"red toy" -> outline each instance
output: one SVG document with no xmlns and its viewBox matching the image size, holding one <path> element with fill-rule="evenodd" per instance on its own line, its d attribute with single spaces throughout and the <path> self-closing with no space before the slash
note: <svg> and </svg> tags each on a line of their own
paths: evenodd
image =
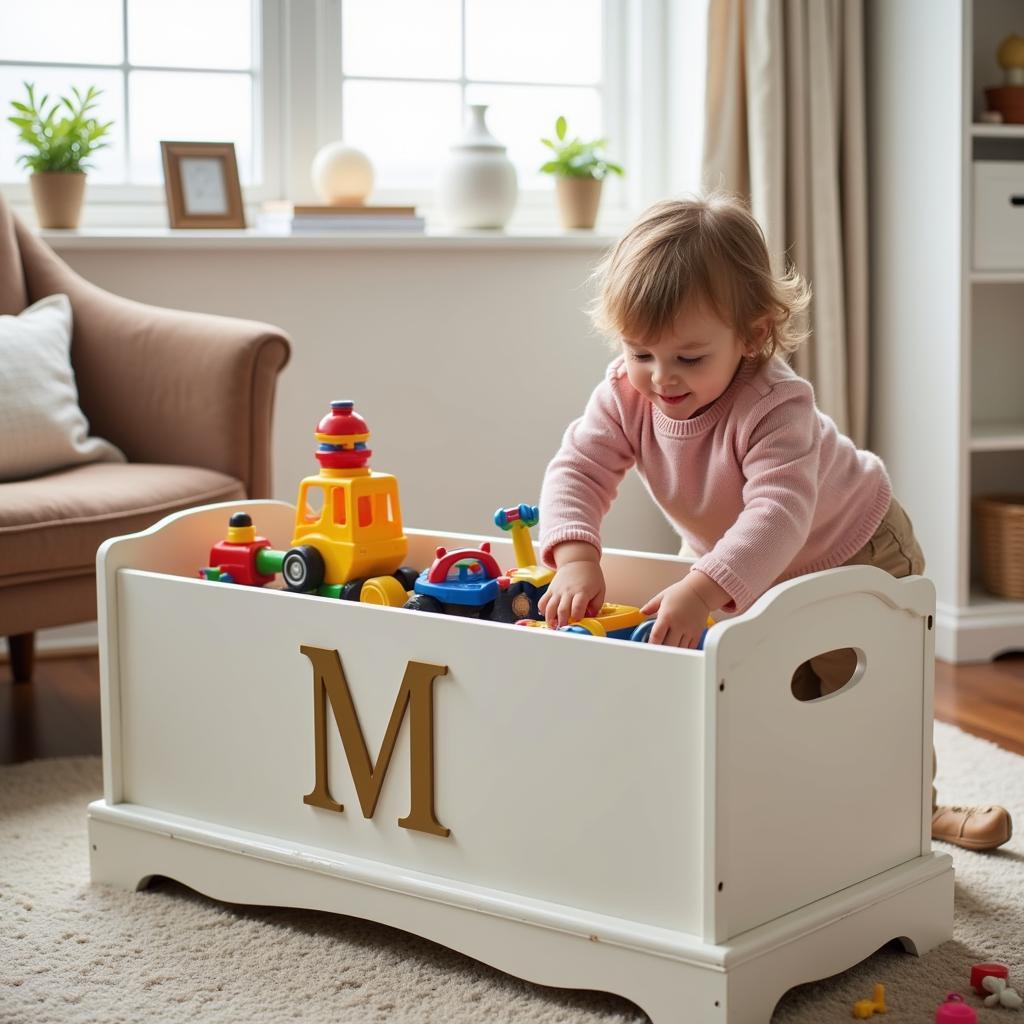
<svg viewBox="0 0 1024 1024">
<path fill-rule="evenodd" d="M 239 512 L 230 516 L 227 539 L 214 543 L 211 549 L 210 562 L 211 567 L 199 570 L 199 577 L 252 586 L 262 586 L 273 581 L 275 577 L 272 569 L 260 565 L 259 551 L 270 548 L 270 540 L 256 535 L 249 513 Z M 264 567 L 269 571 L 260 571 Z"/>
<path fill-rule="evenodd" d="M 1009 972 L 1008 965 L 997 962 L 984 962 L 971 966 L 970 985 L 979 996 L 986 997 L 991 993 L 982 986 L 983 979 L 988 976 L 1000 978 L 1008 982 Z"/>
</svg>

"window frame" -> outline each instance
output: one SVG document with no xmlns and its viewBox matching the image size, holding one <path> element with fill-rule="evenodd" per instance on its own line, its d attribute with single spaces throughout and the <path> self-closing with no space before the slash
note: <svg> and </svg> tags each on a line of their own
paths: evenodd
<svg viewBox="0 0 1024 1024">
<path fill-rule="evenodd" d="M 601 82 L 599 86 L 607 136 L 616 141 L 613 152 L 626 169 L 625 179 L 612 178 L 602 201 L 603 219 L 622 220 L 663 194 L 667 183 L 667 151 L 664 138 L 667 6 L 672 0 L 602 0 L 602 14 L 604 22 Z M 291 103 L 291 109 L 316 109 L 317 144 L 300 158 L 301 149 L 293 138 L 291 182 L 297 199 L 317 148 L 342 136 L 341 7 L 344 0 L 315 0 L 306 7 L 306 18 L 316 21 L 319 94 L 304 97 L 304 103 Z M 513 223 L 551 222 L 555 201 L 554 190 L 520 190 Z M 429 217 L 436 202 L 432 189 L 382 189 L 374 192 L 379 202 L 416 205 Z M 627 96 L 636 102 L 641 116 L 627 117 Z M 311 185 L 306 185 L 305 201 L 317 201 Z"/>
<path fill-rule="evenodd" d="M 262 184 L 243 186 L 243 198 L 251 224 L 262 200 L 283 198 L 316 203 L 309 170 L 317 149 L 341 136 L 341 0 L 252 0 L 260 15 L 253 18 L 254 48 L 261 62 L 253 71 L 254 151 L 262 169 Z M 626 168 L 626 178 L 611 180 L 602 203 L 602 222 L 615 225 L 667 192 L 674 137 L 664 118 L 673 105 L 666 98 L 671 56 L 668 39 L 671 0 L 603 0 L 604 36 L 601 94 L 607 135 L 613 140 L 614 155 Z M 163 225 L 167 220 L 164 185 L 89 184 L 87 218 L 93 224 Z M 521 190 L 512 226 L 554 225 L 554 190 Z M 430 219 L 435 205 L 432 189 L 379 191 L 374 194 L 381 203 L 408 203 L 418 206 Z M 31 205 L 28 181 L 4 184 L 4 193 L 17 207 Z M 71 65 L 67 62 L 30 62 L 42 66 L 100 67 L 109 70 L 117 65 Z M 120 67 L 126 78 L 130 68 L 126 54 Z M 128 88 L 121 117 L 127 125 Z M 127 20 L 127 2 L 121 14 Z"/>
<path fill-rule="evenodd" d="M 282 19 L 282 0 L 250 0 L 252 8 L 253 53 L 257 55 L 257 63 L 246 71 L 253 78 L 253 149 L 262 179 L 259 186 L 243 186 L 243 201 L 246 206 L 279 196 L 281 189 L 281 167 L 275 154 L 280 153 L 281 123 L 280 49 L 276 33 Z M 164 185 L 118 184 L 89 182 L 86 204 L 104 209 L 104 221 L 121 222 L 115 211 L 120 207 L 131 208 L 132 220 L 138 222 L 138 213 L 151 210 L 159 215 L 158 223 L 166 219 L 166 195 Z M 60 61 L 0 61 L 0 64 L 48 68 L 78 68 L 120 72 L 124 78 L 123 103 L 118 119 L 124 127 L 127 159 L 130 146 L 128 74 L 135 69 L 238 74 L 238 69 L 158 67 L 130 64 L 127 51 L 127 0 L 121 0 L 121 17 L 124 46 L 122 61 L 118 64 Z M 28 180 L 3 183 L 4 194 L 14 203 L 28 205 L 32 199 Z"/>
</svg>

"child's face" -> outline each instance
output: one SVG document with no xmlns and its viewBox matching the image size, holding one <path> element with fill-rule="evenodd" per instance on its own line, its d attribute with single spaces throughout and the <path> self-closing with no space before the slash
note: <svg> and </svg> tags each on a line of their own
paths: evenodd
<svg viewBox="0 0 1024 1024">
<path fill-rule="evenodd" d="M 629 382 L 668 417 L 679 420 L 687 419 L 714 401 L 728 388 L 746 350 L 744 344 L 733 330 L 703 303 L 681 308 L 672 325 L 659 336 L 642 339 L 622 339 Z"/>
</svg>

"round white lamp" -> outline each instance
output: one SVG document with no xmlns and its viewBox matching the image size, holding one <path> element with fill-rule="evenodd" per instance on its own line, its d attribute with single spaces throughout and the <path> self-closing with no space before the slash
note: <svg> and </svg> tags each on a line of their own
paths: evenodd
<svg viewBox="0 0 1024 1024">
<path fill-rule="evenodd" d="M 336 141 L 326 145 L 317 152 L 312 162 L 311 173 L 312 182 L 317 193 L 324 203 L 332 205 L 362 205 L 373 189 L 374 175 L 373 166 L 365 153 L 341 141 Z"/>
</svg>

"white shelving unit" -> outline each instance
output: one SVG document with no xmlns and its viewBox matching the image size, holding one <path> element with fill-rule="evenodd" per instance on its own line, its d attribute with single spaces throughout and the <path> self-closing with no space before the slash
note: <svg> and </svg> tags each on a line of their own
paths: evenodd
<svg viewBox="0 0 1024 1024">
<path fill-rule="evenodd" d="M 954 662 L 984 661 L 1010 650 L 1024 651 L 1024 602 L 1006 601 L 982 589 L 973 536 L 972 498 L 983 493 L 1024 493 L 1024 264 L 997 269 L 975 268 L 975 161 L 1019 162 L 1024 183 L 1024 125 L 980 124 L 985 87 L 1001 84 L 1003 74 L 994 57 L 1000 41 L 1012 32 L 1024 34 L 1024 6 L 1015 0 L 868 0 L 867 15 L 873 322 L 872 445 L 887 462 L 896 492 L 915 522 L 937 590 L 936 655 Z M 1007 205 L 1006 224 L 1012 224 L 1017 198 Z"/>
</svg>

